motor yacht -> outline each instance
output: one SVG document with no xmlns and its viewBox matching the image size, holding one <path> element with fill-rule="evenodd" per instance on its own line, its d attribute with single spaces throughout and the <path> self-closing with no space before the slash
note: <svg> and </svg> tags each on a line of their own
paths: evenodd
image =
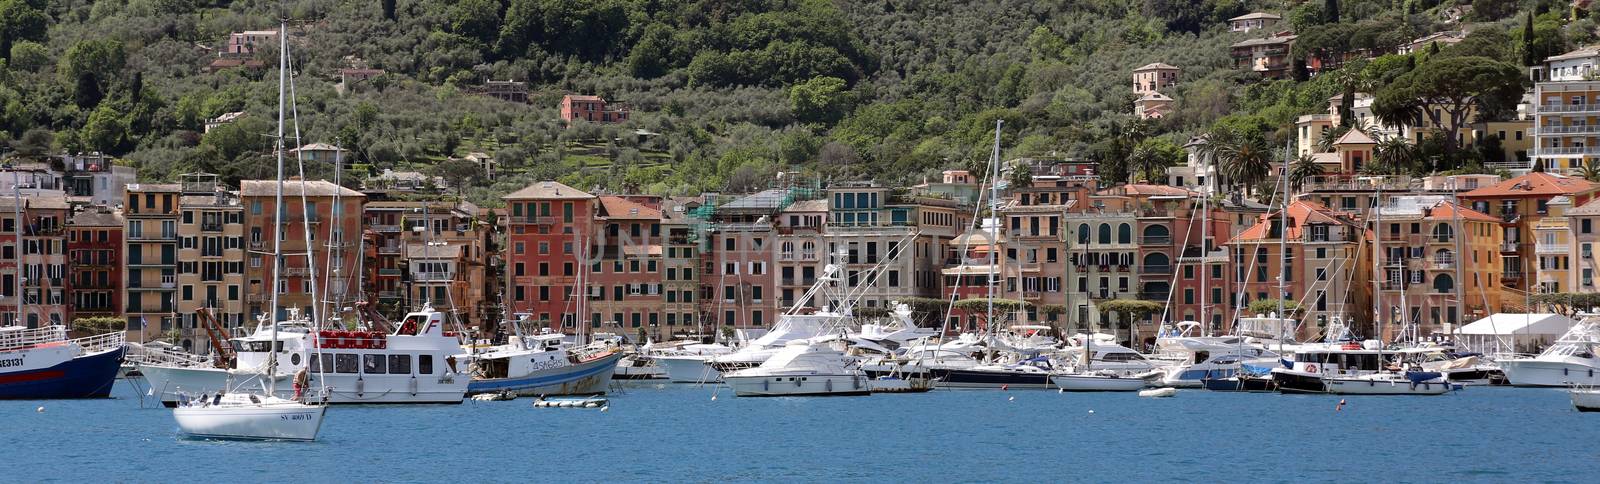
<svg viewBox="0 0 1600 484">
<path fill-rule="evenodd" d="M 724 380 L 737 396 L 745 397 L 762 396 L 824 396 L 865 395 L 870 392 L 869 382 L 865 374 L 854 365 L 854 360 L 828 344 L 821 344 L 800 340 L 790 342 L 757 367 L 734 371 L 723 375 Z"/>
<path fill-rule="evenodd" d="M 1512 386 L 1568 386 L 1575 383 L 1589 385 L 1599 383 L 1600 357 L 1596 353 L 1600 348 L 1600 316 L 1588 316 L 1576 324 L 1540 354 L 1531 358 L 1504 359 L 1497 362 Z"/>
</svg>

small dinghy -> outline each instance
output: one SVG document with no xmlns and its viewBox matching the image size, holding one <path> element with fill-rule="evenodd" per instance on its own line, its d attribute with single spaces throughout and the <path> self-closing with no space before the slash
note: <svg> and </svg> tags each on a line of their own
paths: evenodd
<svg viewBox="0 0 1600 484">
<path fill-rule="evenodd" d="M 587 397 L 541 397 L 533 403 L 533 407 L 564 408 L 601 408 L 607 406 L 608 402 L 607 398 L 600 396 L 591 396 Z"/>
<path fill-rule="evenodd" d="M 1163 398 L 1168 397 L 1174 397 L 1177 393 L 1177 389 L 1170 387 L 1163 387 L 1161 388 L 1154 388 L 1141 390 L 1137 393 L 1141 397 Z"/>
</svg>

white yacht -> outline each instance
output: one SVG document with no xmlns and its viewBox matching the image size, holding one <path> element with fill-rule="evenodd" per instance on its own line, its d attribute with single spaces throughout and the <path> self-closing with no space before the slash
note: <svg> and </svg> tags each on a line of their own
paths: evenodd
<svg viewBox="0 0 1600 484">
<path fill-rule="evenodd" d="M 408 314 L 391 334 L 366 331 L 312 330 L 312 322 L 297 315 L 284 321 L 260 323 L 252 335 L 229 340 L 238 355 L 234 365 L 227 369 L 147 364 L 138 368 L 152 393 L 168 406 L 176 406 L 182 393 L 195 394 L 228 390 L 230 379 L 269 378 L 282 382 L 303 369 L 309 369 L 311 386 L 328 388 L 330 404 L 397 403 L 461 403 L 470 379 L 458 369 L 455 357 L 461 350 L 457 336 L 444 330 L 445 315 L 426 306 L 420 311 Z M 287 384 L 278 386 L 274 396 L 292 399 L 292 389 Z M 264 375 L 270 351 L 276 354 L 276 370 Z"/>
<path fill-rule="evenodd" d="M 1570 397 L 1573 404 L 1576 409 L 1581 412 L 1600 412 L 1600 388 L 1592 386 L 1576 386 L 1569 390 Z"/>
<path fill-rule="evenodd" d="M 1347 395 L 1441 395 L 1451 390 L 1453 385 L 1443 379 L 1442 374 L 1435 372 L 1395 372 L 1386 371 L 1371 374 L 1354 376 L 1331 376 L 1321 379 L 1325 389 L 1325 393 Z"/>
<path fill-rule="evenodd" d="M 720 381 L 721 374 L 705 363 L 707 360 L 715 356 L 731 353 L 734 349 L 721 344 L 704 344 L 694 343 L 667 349 L 653 349 L 649 355 L 652 361 L 663 370 L 670 382 L 689 383 L 711 382 Z"/>
<path fill-rule="evenodd" d="M 185 396 L 174 410 L 174 418 L 185 435 L 198 438 L 310 441 L 316 439 L 328 406 L 305 403 L 272 396 L 249 393 L 218 393 L 191 399 Z"/>
<path fill-rule="evenodd" d="M 1233 377 L 1240 369 L 1242 364 L 1268 368 L 1279 365 L 1279 355 L 1253 343 L 1249 343 L 1239 336 L 1190 336 L 1189 333 L 1199 326 L 1196 322 L 1179 323 L 1181 332 L 1178 336 L 1157 337 L 1154 356 L 1159 360 L 1172 362 L 1173 366 L 1166 371 L 1160 383 L 1166 386 L 1199 388 L 1205 379 L 1221 379 Z"/>
<path fill-rule="evenodd" d="M 801 340 L 792 340 L 757 367 L 730 372 L 723 375 L 723 379 L 734 391 L 737 396 L 788 396 L 867 395 L 870 391 L 867 376 L 854 364 L 854 360 L 827 344 L 816 344 Z"/>
<path fill-rule="evenodd" d="M 1600 382 L 1600 357 L 1595 354 L 1600 348 L 1600 316 L 1590 316 L 1576 324 L 1541 354 L 1531 358 L 1507 359 L 1497 362 L 1512 386 L 1569 386 L 1574 383 L 1588 385 Z"/>
</svg>

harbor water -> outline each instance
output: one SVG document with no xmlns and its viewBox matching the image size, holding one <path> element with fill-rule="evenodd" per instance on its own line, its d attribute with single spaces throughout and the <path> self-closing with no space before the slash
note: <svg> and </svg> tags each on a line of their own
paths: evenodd
<svg viewBox="0 0 1600 484">
<path fill-rule="evenodd" d="M 368 481 L 612 482 L 874 481 L 879 482 L 1113 481 L 1294 482 L 1370 479 L 1388 482 L 1501 481 L 1536 482 L 1592 482 L 1600 466 L 1600 414 L 1576 413 L 1562 389 L 1475 388 L 1436 397 L 1350 397 L 1336 410 L 1340 397 L 1221 393 L 1184 389 L 1175 398 L 1143 399 L 1130 393 L 1064 394 L 1053 391 L 940 390 L 929 393 L 822 398 L 735 398 L 727 389 L 646 382 L 617 383 L 608 409 L 533 408 L 531 399 L 420 406 L 341 406 L 330 409 L 319 441 L 310 443 L 209 441 L 180 438 L 169 409 L 141 407 L 137 391 L 120 381 L 111 400 L 2 401 L 0 411 L 6 421 L 0 440 L 7 450 L 5 482 Z"/>
</svg>

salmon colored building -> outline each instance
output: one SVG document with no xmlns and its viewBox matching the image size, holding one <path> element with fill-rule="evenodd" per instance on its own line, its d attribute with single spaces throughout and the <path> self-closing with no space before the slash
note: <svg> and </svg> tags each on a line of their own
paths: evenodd
<svg viewBox="0 0 1600 484">
<path fill-rule="evenodd" d="M 508 204 L 506 261 L 510 283 L 512 314 L 527 315 L 540 324 L 555 330 L 573 331 L 576 327 L 577 300 L 575 296 L 581 268 L 593 259 L 594 254 L 584 254 L 592 242 L 598 197 L 555 181 L 542 181 L 502 197 Z"/>
</svg>

